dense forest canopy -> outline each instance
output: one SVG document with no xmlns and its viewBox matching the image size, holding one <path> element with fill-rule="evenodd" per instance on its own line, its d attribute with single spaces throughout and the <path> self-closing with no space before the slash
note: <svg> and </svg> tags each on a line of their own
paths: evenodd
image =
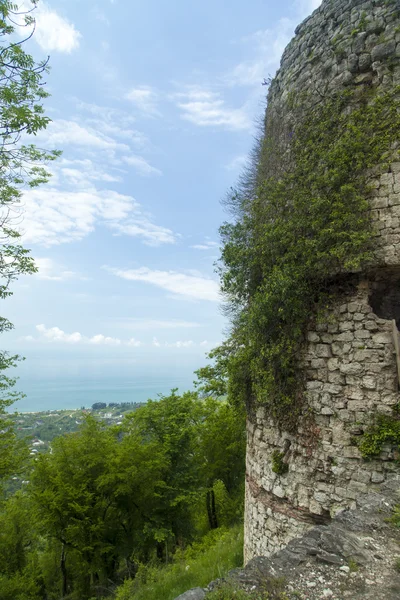
<svg viewBox="0 0 400 600">
<path fill-rule="evenodd" d="M 241 519 L 243 508 L 245 436 L 244 431 L 244 416 L 226 403 L 210 398 L 202 399 L 195 393 L 188 392 L 180 396 L 174 392 L 169 396 L 153 401 L 125 416 L 122 425 L 107 427 L 89 414 L 78 432 L 53 439 L 51 451 L 40 455 L 24 465 L 24 486 L 12 496 L 4 497 L 0 507 L 0 597 L 4 600 L 32 600 L 68 598 L 82 600 L 112 594 L 124 580 L 133 580 L 141 565 L 170 562 L 177 549 L 182 549 L 211 530 L 230 526 Z"/>
</svg>

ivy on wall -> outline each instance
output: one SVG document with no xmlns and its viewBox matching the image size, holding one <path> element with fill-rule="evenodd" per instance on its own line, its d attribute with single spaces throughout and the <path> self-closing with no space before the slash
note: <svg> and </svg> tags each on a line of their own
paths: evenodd
<svg viewBox="0 0 400 600">
<path fill-rule="evenodd" d="M 333 293 L 332 278 L 365 268 L 373 257 L 372 241 L 374 232 L 368 209 L 369 184 L 368 177 L 374 168 L 395 159 L 400 121 L 400 88 L 381 94 L 369 88 L 340 92 L 308 109 L 304 96 L 297 103 L 290 98 L 293 127 L 280 125 L 268 113 L 266 130 L 258 155 L 258 181 L 251 195 L 234 192 L 232 202 L 236 207 L 236 220 L 221 227 L 223 246 L 219 269 L 222 287 L 232 324 L 230 335 L 223 345 L 213 352 L 215 373 L 222 382 L 221 372 L 226 377 L 228 394 L 233 402 L 245 403 L 249 408 L 261 404 L 268 407 L 269 413 L 279 425 L 289 430 L 294 429 L 304 408 L 299 362 L 308 325 L 320 309 L 328 305 Z M 207 374 L 199 370 L 199 378 L 207 379 Z"/>
<path fill-rule="evenodd" d="M 400 416 L 397 409 L 394 415 L 378 415 L 376 418 L 374 423 L 365 431 L 359 444 L 359 448 L 363 457 L 366 459 L 370 459 L 378 457 L 385 445 L 391 446 L 395 450 L 398 456 L 400 449 Z"/>
</svg>

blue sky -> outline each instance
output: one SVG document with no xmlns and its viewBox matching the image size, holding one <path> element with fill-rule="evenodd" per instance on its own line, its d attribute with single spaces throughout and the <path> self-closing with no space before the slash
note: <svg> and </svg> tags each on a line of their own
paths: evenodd
<svg viewBox="0 0 400 600">
<path fill-rule="evenodd" d="M 197 0 L 51 0 L 38 2 L 36 33 L 29 49 L 38 60 L 49 54 L 52 69 L 47 79 L 51 95 L 46 109 L 53 122 L 35 141 L 43 147 L 63 149 L 63 156 L 52 167 L 52 182 L 24 195 L 21 228 L 24 244 L 31 249 L 39 268 L 38 275 L 22 278 L 13 286 L 14 297 L 4 302 L 3 312 L 15 325 L 14 331 L 2 337 L 5 346 L 28 357 L 21 372 L 43 377 L 65 372 L 67 364 L 90 370 L 95 363 L 104 372 L 118 365 L 119 373 L 170 370 L 190 372 L 204 363 L 204 354 L 223 339 L 224 322 L 213 264 L 218 257 L 218 228 L 226 217 L 219 202 L 237 179 L 254 141 L 255 123 L 265 110 L 263 79 L 275 73 L 281 53 L 298 23 L 320 4 L 319 0 L 244 1 Z"/>
</svg>

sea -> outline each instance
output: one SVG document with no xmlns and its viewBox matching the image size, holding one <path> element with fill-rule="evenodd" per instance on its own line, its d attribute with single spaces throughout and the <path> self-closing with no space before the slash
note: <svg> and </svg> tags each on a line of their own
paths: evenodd
<svg viewBox="0 0 400 600">
<path fill-rule="evenodd" d="M 150 399 L 157 400 L 160 396 L 169 394 L 172 389 L 178 388 L 179 393 L 193 389 L 193 374 L 189 374 L 179 377 L 176 373 L 172 375 L 156 376 L 152 375 L 129 377 L 73 377 L 37 378 L 22 376 L 18 382 L 17 389 L 25 393 L 26 397 L 13 405 L 8 410 L 12 412 L 36 412 L 53 410 L 89 408 L 96 402 L 118 402 L 145 402 Z"/>
</svg>

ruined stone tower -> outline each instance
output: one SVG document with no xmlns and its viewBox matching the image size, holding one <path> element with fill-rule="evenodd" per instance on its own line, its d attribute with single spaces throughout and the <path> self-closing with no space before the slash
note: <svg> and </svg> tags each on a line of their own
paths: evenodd
<svg viewBox="0 0 400 600">
<path fill-rule="evenodd" d="M 396 323 L 400 326 L 400 163 L 397 157 L 386 167 L 378 167 L 371 175 L 370 211 L 375 227 L 375 262 L 363 273 L 349 274 L 353 279 L 353 291 L 343 296 L 331 310 L 325 321 L 310 329 L 303 359 L 306 398 L 315 415 L 315 441 L 307 443 L 307 437 L 293 435 L 278 429 L 263 408 L 258 408 L 256 414 L 248 420 L 248 437 L 245 527 L 245 562 L 257 555 L 269 555 L 317 523 L 327 522 L 339 510 L 354 506 L 357 498 L 385 480 L 386 474 L 398 468 L 391 446 L 384 448 L 378 460 L 364 461 L 358 448 L 357 439 L 370 422 L 372 414 L 391 414 L 399 401 L 399 376 L 395 344 L 397 335 Z M 311 103 L 339 89 L 367 86 L 388 90 L 400 85 L 400 0 L 323 0 L 322 5 L 298 27 L 294 38 L 284 52 L 280 69 L 270 87 L 266 120 L 267 129 L 270 116 L 279 114 L 281 123 L 290 118 L 290 97 L 306 90 Z M 280 475 L 272 470 L 272 455 L 278 451 L 288 466 L 287 472 Z"/>
</svg>

